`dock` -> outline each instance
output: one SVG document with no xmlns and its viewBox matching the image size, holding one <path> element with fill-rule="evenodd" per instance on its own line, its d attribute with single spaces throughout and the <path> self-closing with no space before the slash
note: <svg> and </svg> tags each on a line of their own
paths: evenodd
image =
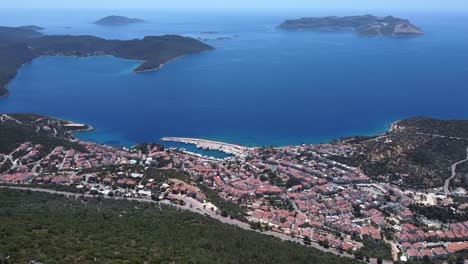
<svg viewBox="0 0 468 264">
<path fill-rule="evenodd" d="M 227 143 L 208 140 L 193 138 L 168 137 L 167 137 L 160 138 L 163 141 L 176 142 L 193 145 L 197 148 L 206 150 L 210 150 L 223 152 L 228 154 L 240 157 L 245 157 L 253 148 L 243 146 L 234 144 Z"/>
</svg>

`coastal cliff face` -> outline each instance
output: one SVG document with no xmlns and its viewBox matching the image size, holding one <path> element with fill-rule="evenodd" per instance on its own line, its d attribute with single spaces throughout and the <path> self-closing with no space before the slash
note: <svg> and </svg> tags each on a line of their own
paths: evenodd
<svg viewBox="0 0 468 264">
<path fill-rule="evenodd" d="M 389 36 L 393 37 L 398 36 L 419 35 L 424 34 L 422 30 L 411 23 L 409 20 L 397 18 L 391 16 L 383 17 L 378 17 L 370 15 L 365 15 L 363 16 L 355 16 L 337 17 L 333 16 L 329 17 L 315 17 L 287 20 L 277 27 L 279 29 L 297 31 L 330 31 L 353 30 L 357 35 L 366 36 Z"/>
<path fill-rule="evenodd" d="M 125 59 L 140 60 L 144 62 L 134 72 L 140 72 L 158 69 L 170 61 L 180 57 L 199 53 L 214 49 L 211 46 L 192 38 L 175 35 L 155 36 L 151 36 L 141 39 L 121 41 L 119 40 L 108 40 L 92 36 L 67 36 L 65 35 L 45 36 L 38 32 L 30 29 L 18 28 L 0 27 L 0 97 L 8 94 L 6 87 L 10 80 L 14 78 L 18 70 L 22 65 L 31 61 L 35 58 L 46 55 L 51 56 L 76 56 L 81 57 L 99 55 L 109 55 Z"/>
</svg>

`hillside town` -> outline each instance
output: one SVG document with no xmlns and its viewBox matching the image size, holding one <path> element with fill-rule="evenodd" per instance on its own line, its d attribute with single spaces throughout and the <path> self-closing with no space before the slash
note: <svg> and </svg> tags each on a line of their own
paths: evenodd
<svg viewBox="0 0 468 264">
<path fill-rule="evenodd" d="M 306 244 L 337 252 L 353 254 L 358 258 L 364 259 L 370 249 L 378 258 L 390 261 L 429 261 L 446 260 L 453 256 L 466 256 L 468 249 L 468 221 L 465 204 L 445 195 L 442 190 L 414 190 L 409 187 L 404 189 L 391 182 L 378 181 L 366 175 L 361 169 L 349 166 L 330 159 L 332 155 L 345 154 L 349 151 L 349 146 L 337 144 L 305 145 L 284 147 L 252 148 L 195 139 L 188 143 L 199 144 L 208 149 L 225 151 L 231 154 L 228 158 L 218 159 L 207 157 L 173 148 L 168 149 L 156 144 L 141 144 L 130 149 L 107 146 L 74 139 L 82 151 L 59 145 L 45 152 L 46 146 L 25 141 L 11 152 L 0 154 L 0 181 L 3 185 L 26 186 L 53 188 L 86 194 L 165 201 L 181 206 L 194 207 L 202 213 L 214 212 L 228 218 L 228 212 L 209 197 L 205 188 L 226 202 L 238 206 L 244 214 L 238 219 L 250 224 L 253 229 L 281 234 L 297 239 Z M 457 220 L 442 221 L 430 218 L 415 211 L 415 205 L 450 208 L 463 216 Z"/>
</svg>

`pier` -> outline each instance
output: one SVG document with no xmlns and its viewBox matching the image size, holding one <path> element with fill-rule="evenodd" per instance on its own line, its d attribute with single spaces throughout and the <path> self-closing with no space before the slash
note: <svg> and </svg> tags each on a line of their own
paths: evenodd
<svg viewBox="0 0 468 264">
<path fill-rule="evenodd" d="M 160 140 L 164 141 L 177 142 L 187 144 L 195 145 L 199 149 L 219 151 L 240 157 L 245 157 L 253 148 L 243 146 L 234 144 L 227 143 L 208 140 L 192 138 L 167 137 L 166 137 L 165 137 Z"/>
</svg>

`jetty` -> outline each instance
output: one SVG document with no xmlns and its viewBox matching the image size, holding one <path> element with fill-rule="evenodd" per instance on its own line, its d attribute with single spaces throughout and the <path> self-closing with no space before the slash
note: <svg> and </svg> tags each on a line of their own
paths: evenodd
<svg viewBox="0 0 468 264">
<path fill-rule="evenodd" d="M 227 143 L 208 140 L 193 138 L 168 137 L 167 137 L 164 137 L 160 140 L 165 141 L 176 142 L 193 145 L 197 148 L 207 150 L 211 150 L 223 152 L 232 155 L 240 157 L 245 157 L 253 148 L 243 146 L 234 144 Z"/>
</svg>

